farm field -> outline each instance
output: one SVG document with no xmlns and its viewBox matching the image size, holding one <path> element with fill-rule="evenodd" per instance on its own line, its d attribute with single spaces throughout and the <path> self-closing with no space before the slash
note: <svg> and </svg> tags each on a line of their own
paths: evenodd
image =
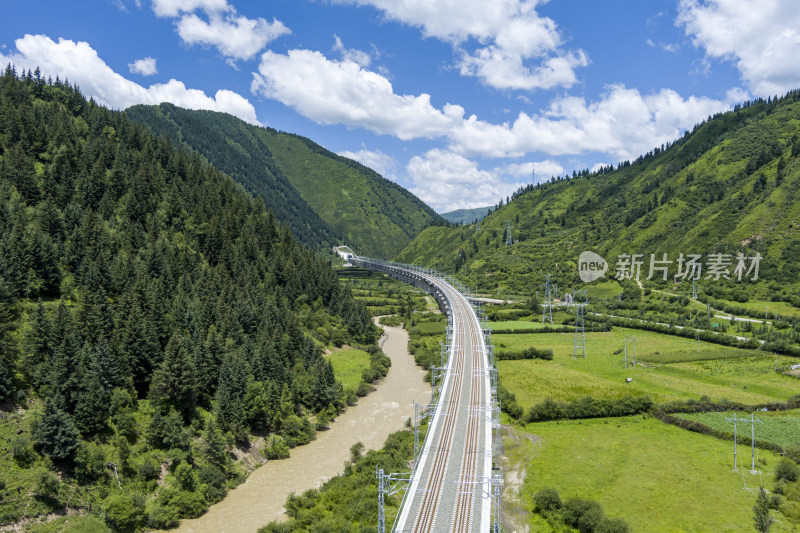
<svg viewBox="0 0 800 533">
<path fill-rule="evenodd" d="M 757 441 L 764 441 L 771 442 L 780 446 L 785 446 L 800 442 L 800 410 L 793 410 L 789 411 L 769 412 L 756 412 L 754 417 L 762 423 L 755 423 L 755 437 Z M 677 417 L 698 422 L 714 429 L 733 433 L 733 423 L 725 419 L 733 417 L 734 413 L 728 412 L 726 413 L 699 413 L 677 414 Z M 749 423 L 738 423 L 738 430 L 741 435 L 750 436 L 751 428 Z M 738 418 L 749 418 L 751 413 L 735 413 Z"/>
<path fill-rule="evenodd" d="M 763 352 L 726 347 L 702 342 L 692 340 L 657 333 L 616 328 L 610 332 L 586 333 L 587 358 L 572 358 L 574 333 L 498 334 L 492 337 L 498 349 L 520 350 L 532 346 L 542 349 L 551 348 L 555 354 L 552 361 L 534 360 L 502 361 L 498 363 L 501 381 L 506 389 L 515 394 L 520 405 L 526 409 L 548 398 L 563 401 L 573 401 L 585 396 L 608 399 L 632 396 L 649 395 L 656 403 L 681 399 L 699 399 L 703 395 L 715 400 L 725 399 L 750 404 L 784 401 L 800 391 L 800 383 L 797 379 L 774 372 L 774 365 L 795 360 L 787 357 L 776 357 Z M 636 336 L 635 351 L 638 364 L 634 369 L 631 365 L 633 345 L 628 346 L 629 367 L 624 369 L 623 353 L 613 353 L 623 348 L 623 337 L 627 334 Z M 631 383 L 624 382 L 627 377 L 634 379 Z"/>
<path fill-rule="evenodd" d="M 631 417 L 531 424 L 523 428 L 530 435 L 519 448 L 509 448 L 509 460 L 524 463 L 527 474 L 521 490 L 522 504 L 530 508 L 533 493 L 546 487 L 556 488 L 562 498 L 579 497 L 597 500 L 602 506 L 607 516 L 624 518 L 634 532 L 668 531 L 673 532 L 706 531 L 723 532 L 752 531 L 752 508 L 762 476 L 732 471 L 732 444 L 664 424 L 653 418 Z M 771 479 L 779 458 L 776 454 L 760 450 L 759 458 L 765 486 L 772 485 Z M 534 514 L 530 522 L 533 531 L 550 531 L 549 524 Z M 787 521 L 778 515 L 782 522 L 773 524 L 772 532 L 792 531 Z"/>
<path fill-rule="evenodd" d="M 543 329 L 546 325 L 539 321 L 509 320 L 505 321 L 494 321 L 489 323 L 490 329 L 495 330 L 522 330 Z M 554 327 L 561 327 L 558 324 L 554 325 L 547 324 L 547 326 Z"/>
<path fill-rule="evenodd" d="M 361 380 L 363 370 L 369 367 L 370 363 L 370 354 L 364 351 L 353 348 L 340 350 L 331 352 L 328 357 L 333 367 L 335 376 L 342 384 L 345 390 L 356 390 Z"/>
</svg>

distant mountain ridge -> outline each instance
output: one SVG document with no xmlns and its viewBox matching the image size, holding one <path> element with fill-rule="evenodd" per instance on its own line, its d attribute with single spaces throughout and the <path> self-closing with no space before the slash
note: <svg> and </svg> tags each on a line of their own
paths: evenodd
<svg viewBox="0 0 800 533">
<path fill-rule="evenodd" d="M 586 171 L 518 191 L 507 205 L 502 205 L 483 220 L 479 233 L 475 226 L 426 229 L 397 256 L 397 260 L 456 271 L 477 289 L 497 289 L 534 294 L 548 272 L 566 287 L 580 285 L 575 264 L 580 253 L 589 249 L 608 259 L 613 276 L 615 259 L 622 253 L 657 254 L 666 253 L 674 261 L 680 253 L 763 255 L 758 283 L 745 285 L 723 279 L 712 285 L 724 297 L 735 299 L 737 291 L 751 291 L 762 299 L 791 301 L 793 294 L 800 305 L 800 192 L 800 91 L 792 91 L 782 98 L 758 99 L 707 119 L 677 141 L 655 149 L 633 161 L 628 161 L 593 172 Z M 512 221 L 511 246 L 506 246 L 505 221 Z"/>
<path fill-rule="evenodd" d="M 358 254 L 389 258 L 394 256 L 421 231 L 430 225 L 443 224 L 444 220 L 413 194 L 359 163 L 333 153 L 304 137 L 248 124 L 233 116 L 218 112 L 185 110 L 169 103 L 156 106 L 136 105 L 125 111 L 128 116 L 157 133 L 198 152 L 216 167 L 230 175 L 263 199 L 267 207 L 272 208 L 278 219 L 288 222 L 301 241 L 315 248 L 321 248 L 336 244 L 349 244 Z"/>
<path fill-rule="evenodd" d="M 477 220 L 482 220 L 489 212 L 492 208 L 492 206 L 466 209 L 459 209 L 440 214 L 442 218 L 443 218 L 449 222 L 457 224 L 464 223 L 465 219 L 467 224 L 473 223 Z"/>
</svg>

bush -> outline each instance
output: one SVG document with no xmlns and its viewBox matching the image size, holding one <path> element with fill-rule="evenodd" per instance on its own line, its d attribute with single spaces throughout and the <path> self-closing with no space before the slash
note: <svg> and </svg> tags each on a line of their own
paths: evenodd
<svg viewBox="0 0 800 533">
<path fill-rule="evenodd" d="M 548 487 L 537 492 L 534 496 L 534 512 L 539 513 L 547 512 L 557 510 L 562 507 L 562 502 L 556 489 Z"/>
<path fill-rule="evenodd" d="M 577 522 L 577 527 L 581 533 L 594 533 L 600 525 L 606 520 L 602 507 L 597 502 L 591 502 L 595 504 L 589 507 L 579 518 Z"/>
<path fill-rule="evenodd" d="M 267 459 L 271 460 L 284 459 L 290 457 L 290 452 L 289 447 L 281 435 L 271 435 L 267 440 L 263 452 Z"/>
<path fill-rule="evenodd" d="M 58 477 L 53 471 L 45 470 L 38 475 L 36 479 L 36 484 L 35 488 L 37 497 L 41 499 L 47 499 L 56 500 L 58 495 L 61 483 Z"/>
<path fill-rule="evenodd" d="M 202 484 L 210 485 L 214 487 L 221 488 L 225 483 L 225 475 L 221 469 L 215 465 L 207 465 L 199 470 L 197 474 L 198 481 Z"/>
<path fill-rule="evenodd" d="M 151 457 L 146 457 L 140 462 L 137 470 L 140 477 L 145 480 L 155 479 L 161 474 L 161 464 Z"/>
<path fill-rule="evenodd" d="M 622 519 L 618 518 L 604 518 L 595 529 L 595 533 L 629 533 L 630 529 L 626 522 Z"/>
<path fill-rule="evenodd" d="M 144 521 L 145 515 L 144 510 L 135 499 L 131 495 L 123 494 L 115 494 L 107 498 L 105 504 L 105 510 L 106 520 L 109 526 L 116 531 L 132 531 Z"/>
<path fill-rule="evenodd" d="M 596 508 L 602 510 L 597 502 L 577 498 L 573 498 L 566 501 L 563 506 L 564 513 L 563 514 L 565 523 L 572 527 L 578 528 L 580 518 L 590 510 Z"/>
<path fill-rule="evenodd" d="M 795 482 L 800 476 L 800 468 L 792 461 L 786 458 L 782 458 L 777 466 L 775 474 L 777 480 L 784 480 L 788 482 Z"/>
<path fill-rule="evenodd" d="M 178 511 L 173 507 L 156 502 L 148 509 L 147 516 L 147 526 L 154 529 L 166 529 L 178 526 L 179 520 Z"/>
<path fill-rule="evenodd" d="M 19 466 L 24 468 L 30 466 L 35 459 L 36 455 L 30 439 L 27 435 L 21 434 L 23 435 L 15 435 L 11 440 L 11 454 L 15 461 Z"/>
<path fill-rule="evenodd" d="M 105 473 L 105 455 L 102 447 L 92 443 L 81 443 L 75 455 L 74 473 L 77 480 L 82 484 L 86 484 L 101 478 Z"/>
</svg>

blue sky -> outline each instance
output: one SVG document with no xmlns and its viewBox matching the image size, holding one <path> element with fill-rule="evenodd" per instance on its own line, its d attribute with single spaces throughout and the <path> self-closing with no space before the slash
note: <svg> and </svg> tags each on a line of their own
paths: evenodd
<svg viewBox="0 0 800 533">
<path fill-rule="evenodd" d="M 22 69 L 40 67 L 45 74 L 79 83 L 84 93 L 113 108 L 169 101 L 181 106 L 229 112 L 249 122 L 307 136 L 331 150 L 356 159 L 406 187 L 439 211 L 493 204 L 527 182 L 631 158 L 675 138 L 707 116 L 748 98 L 781 94 L 800 85 L 800 12 L 792 0 L 747 0 L 550 1 L 512 0 L 172 0 L 20 1 L 0 0 L 4 23 L 0 27 L 0 60 Z"/>
</svg>

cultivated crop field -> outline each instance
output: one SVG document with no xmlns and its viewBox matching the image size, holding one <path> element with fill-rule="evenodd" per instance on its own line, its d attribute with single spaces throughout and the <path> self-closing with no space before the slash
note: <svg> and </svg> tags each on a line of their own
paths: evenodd
<svg viewBox="0 0 800 533">
<path fill-rule="evenodd" d="M 755 423 L 755 437 L 757 441 L 764 441 L 771 442 L 780 446 L 785 446 L 800 442 L 800 410 L 769 412 L 756 412 L 754 417 L 762 423 Z M 726 418 L 733 418 L 735 414 L 737 418 L 749 418 L 751 413 L 735 413 L 729 412 L 727 413 L 695 413 L 675 415 L 685 419 L 699 422 L 713 429 L 733 433 L 734 427 Z M 739 434 L 749 437 L 751 433 L 751 424 L 739 422 L 738 427 Z M 763 453 L 760 449 L 757 453 Z"/>
<path fill-rule="evenodd" d="M 734 472 L 732 443 L 679 429 L 651 418 L 630 417 L 622 418 L 528 424 L 523 430 L 533 436 L 528 439 L 517 439 L 524 443 L 508 458 L 527 464 L 527 475 L 522 490 L 522 499 L 531 508 L 531 495 L 545 487 L 555 487 L 562 498 L 581 497 L 598 501 L 608 516 L 624 518 L 634 532 L 669 531 L 752 531 L 752 509 L 762 477 L 765 486 L 772 486 L 772 475 L 779 459 L 775 453 L 760 450 L 758 467 L 764 475 L 752 475 L 745 471 Z M 549 526 L 535 514 L 532 518 L 532 531 L 550 531 Z M 793 531 L 786 522 L 772 524 L 772 532 Z"/>
<path fill-rule="evenodd" d="M 632 396 L 648 395 L 657 403 L 681 399 L 698 399 L 703 395 L 715 400 L 725 399 L 750 404 L 784 401 L 800 391 L 800 383 L 797 379 L 774 372 L 776 361 L 778 365 L 795 360 L 787 357 L 778 357 L 758 351 L 733 348 L 702 342 L 692 340 L 657 333 L 616 328 L 610 332 L 586 333 L 587 358 L 573 358 L 574 333 L 498 334 L 492 337 L 498 349 L 519 350 L 532 346 L 542 349 L 549 348 L 555 353 L 552 361 L 534 360 L 500 361 L 498 365 L 503 386 L 516 395 L 519 404 L 525 409 L 548 398 L 564 401 L 572 401 L 587 396 L 610 399 Z M 613 353 L 622 349 L 624 335 L 635 336 L 636 367 L 632 368 L 633 345 L 628 344 L 628 368 L 624 368 L 623 353 Z M 630 383 L 624 381 L 629 377 L 634 380 Z"/>
</svg>

